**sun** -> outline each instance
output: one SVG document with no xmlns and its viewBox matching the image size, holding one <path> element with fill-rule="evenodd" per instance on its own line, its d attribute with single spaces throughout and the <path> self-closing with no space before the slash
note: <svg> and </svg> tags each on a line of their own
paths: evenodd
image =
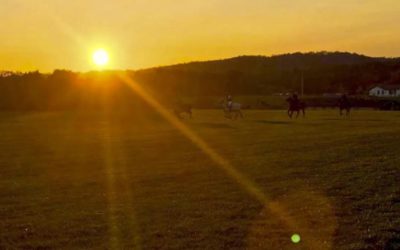
<svg viewBox="0 0 400 250">
<path fill-rule="evenodd" d="M 94 64 L 100 67 L 106 66 L 109 62 L 109 55 L 107 51 L 103 49 L 99 49 L 94 52 L 92 57 Z"/>
</svg>

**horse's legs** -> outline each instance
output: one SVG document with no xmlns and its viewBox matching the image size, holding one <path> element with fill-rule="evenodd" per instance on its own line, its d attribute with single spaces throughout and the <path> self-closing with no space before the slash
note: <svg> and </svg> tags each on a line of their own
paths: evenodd
<svg viewBox="0 0 400 250">
<path fill-rule="evenodd" d="M 233 119 L 232 118 L 231 116 L 232 116 L 230 112 L 228 110 L 224 109 L 224 114 L 225 118 L 229 119 Z"/>
<path fill-rule="evenodd" d="M 304 118 L 306 114 L 305 112 L 305 109 L 303 107 L 302 112 Z"/>
<path fill-rule="evenodd" d="M 291 117 L 292 119 L 293 111 L 289 109 L 288 111 L 288 115 L 290 119 Z"/>
<path fill-rule="evenodd" d="M 295 111 L 297 112 L 296 117 L 297 119 L 299 117 L 300 111 L 300 110 Z"/>
<path fill-rule="evenodd" d="M 227 112 L 224 111 L 224 117 L 227 118 L 228 118 L 228 116 Z"/>
<path fill-rule="evenodd" d="M 239 114 L 242 119 L 244 118 L 243 113 L 242 114 L 241 110 L 239 110 Z"/>
<path fill-rule="evenodd" d="M 239 113 L 235 112 L 234 111 L 233 120 L 237 120 L 238 114 Z"/>
</svg>

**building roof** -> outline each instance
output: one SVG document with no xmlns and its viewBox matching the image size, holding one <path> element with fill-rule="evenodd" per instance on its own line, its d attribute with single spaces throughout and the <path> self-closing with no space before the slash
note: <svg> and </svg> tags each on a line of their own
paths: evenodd
<svg viewBox="0 0 400 250">
<path fill-rule="evenodd" d="M 400 90 L 400 85 L 396 85 L 390 84 L 392 85 L 387 84 L 384 84 L 380 85 L 376 85 L 370 88 L 371 89 L 378 87 L 385 90 Z"/>
</svg>

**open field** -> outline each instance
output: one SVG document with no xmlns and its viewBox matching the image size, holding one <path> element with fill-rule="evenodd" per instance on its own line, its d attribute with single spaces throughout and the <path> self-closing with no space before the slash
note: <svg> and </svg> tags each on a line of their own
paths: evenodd
<svg viewBox="0 0 400 250">
<path fill-rule="evenodd" d="M 0 113 L 0 249 L 175 249 L 309 249 L 317 244 L 317 249 L 382 249 L 391 241 L 400 240 L 400 113 L 357 110 L 348 118 L 338 116 L 338 112 L 332 110 L 310 111 L 306 119 L 289 120 L 283 111 L 245 111 L 245 120 L 230 121 L 223 118 L 221 111 L 194 110 L 194 119 L 183 121 L 241 174 L 235 179 L 176 129 L 160 119 L 145 120 L 133 116 L 110 116 L 97 114 L 45 113 Z M 249 191 L 256 190 L 263 193 L 267 201 L 263 204 L 253 197 Z M 294 245 L 289 238 L 295 233 L 301 234 L 302 242 Z"/>
</svg>

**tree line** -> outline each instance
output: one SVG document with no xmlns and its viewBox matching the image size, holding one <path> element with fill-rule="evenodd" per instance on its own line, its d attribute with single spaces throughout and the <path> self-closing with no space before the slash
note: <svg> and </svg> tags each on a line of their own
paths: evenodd
<svg viewBox="0 0 400 250">
<path fill-rule="evenodd" d="M 20 73 L 16 72 L 0 72 L 0 110 L 49 110 L 100 109 L 111 108 L 121 110 L 135 108 L 143 108 L 147 105 L 117 76 L 123 73 L 142 86 L 162 102 L 171 103 L 181 98 L 206 98 L 212 96 L 238 95 L 256 96 L 290 92 L 300 92 L 302 78 L 304 82 L 304 90 L 307 95 L 320 95 L 324 93 L 332 93 L 345 92 L 355 95 L 366 94 L 370 87 L 377 84 L 400 84 L 400 58 L 373 58 L 355 54 L 338 52 L 321 52 L 317 53 L 298 53 L 267 57 L 261 56 L 242 56 L 230 59 L 190 63 L 132 71 L 113 71 L 81 73 L 62 70 L 57 70 L 50 74 L 43 74 L 39 72 Z"/>
</svg>

